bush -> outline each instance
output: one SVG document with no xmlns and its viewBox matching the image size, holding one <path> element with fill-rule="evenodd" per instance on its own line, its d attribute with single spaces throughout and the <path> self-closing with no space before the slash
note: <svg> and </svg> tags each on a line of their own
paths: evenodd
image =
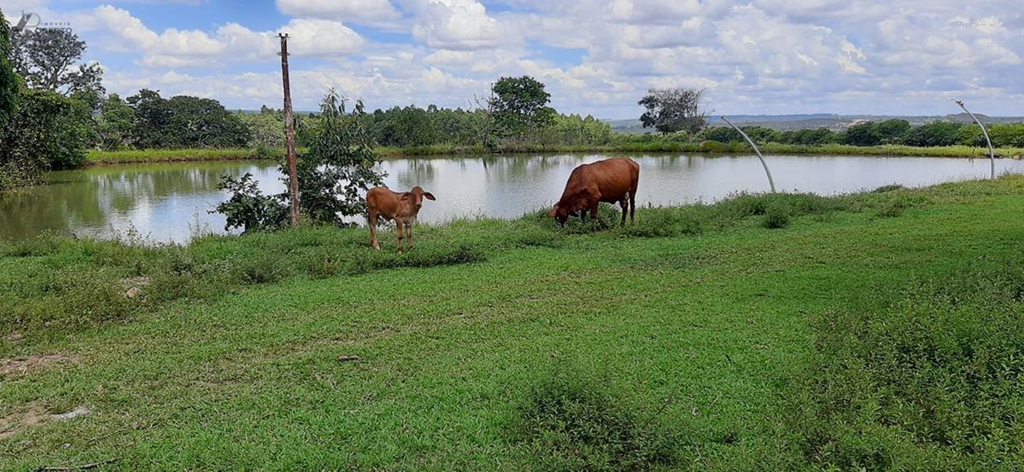
<svg viewBox="0 0 1024 472">
<path fill-rule="evenodd" d="M 918 284 L 892 301 L 877 309 L 870 301 L 858 309 L 831 311 L 813 319 L 816 338 L 812 361 L 793 392 L 787 393 L 791 407 L 791 427 L 800 434 L 800 449 L 811 462 L 821 467 L 847 470 L 860 467 L 869 469 L 980 470 L 1005 469 L 1024 460 L 1020 446 L 1024 437 L 1024 328 L 1024 259 L 976 262 L 946 279 Z"/>
<path fill-rule="evenodd" d="M 783 228 L 789 225 L 790 211 L 788 206 L 782 203 L 777 202 L 768 206 L 761 225 L 766 228 L 773 229 Z"/>
<path fill-rule="evenodd" d="M 605 384 L 573 374 L 557 373 L 531 388 L 525 403 L 519 407 L 515 437 L 532 451 L 541 470 L 648 470 L 657 465 L 671 463 L 674 459 L 674 451 L 669 436 L 662 431 L 652 418 L 646 421 L 640 420 Z"/>
</svg>

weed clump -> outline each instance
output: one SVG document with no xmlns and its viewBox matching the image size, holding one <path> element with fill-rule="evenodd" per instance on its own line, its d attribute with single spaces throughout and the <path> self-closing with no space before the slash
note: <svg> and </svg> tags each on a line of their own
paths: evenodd
<svg viewBox="0 0 1024 472">
<path fill-rule="evenodd" d="M 655 418 L 643 421 L 606 387 L 596 382 L 573 375 L 561 373 L 546 379 L 532 388 L 525 403 L 519 410 L 519 422 L 515 436 L 531 450 L 541 470 L 599 470 L 622 471 L 648 470 L 657 465 L 671 463 L 674 458 L 674 450 L 667 434 L 654 422 Z"/>
<path fill-rule="evenodd" d="M 796 390 L 790 393 L 790 427 L 800 435 L 799 449 L 813 465 L 844 470 L 865 468 L 869 470 L 915 468 L 935 470 L 993 470 L 1024 462 L 1020 446 L 1024 441 L 1024 316 L 1022 259 L 982 267 L 981 262 L 949 279 L 918 285 L 884 308 L 830 312 L 814 320 L 816 339 L 813 360 Z"/>
</svg>

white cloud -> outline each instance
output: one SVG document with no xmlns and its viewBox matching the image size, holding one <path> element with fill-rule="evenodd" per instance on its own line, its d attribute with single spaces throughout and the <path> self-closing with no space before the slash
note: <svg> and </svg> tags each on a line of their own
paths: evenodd
<svg viewBox="0 0 1024 472">
<path fill-rule="evenodd" d="M 545 83 L 557 110 L 609 117 L 636 117 L 640 111 L 636 102 L 649 87 L 693 86 L 707 88 L 709 107 L 727 113 L 867 112 L 876 113 L 947 113 L 949 95 L 959 92 L 987 114 L 1018 113 L 1013 105 L 1024 99 L 1024 82 L 1016 80 L 1024 52 L 1024 12 L 1006 8 L 1001 1 L 904 0 L 886 3 L 869 0 L 577 0 L 569 3 L 546 0 L 277 0 L 277 10 L 292 17 L 268 32 L 231 18 L 210 18 L 211 29 L 171 28 L 156 32 L 131 13 L 131 6 L 103 6 L 86 11 L 46 13 L 70 21 L 107 69 L 108 90 L 119 91 L 142 84 L 171 91 L 197 91 L 236 107 L 255 108 L 280 101 L 280 78 L 275 66 L 279 31 L 288 31 L 293 55 L 312 59 L 292 62 L 297 107 L 313 108 L 329 86 L 351 97 L 366 99 L 368 108 L 417 105 L 465 106 L 500 76 L 532 75 Z M 46 2 L 12 0 L 46 9 Z"/>
<path fill-rule="evenodd" d="M 281 13 L 294 17 L 320 19 L 329 19 L 351 23 L 362 23 L 378 25 L 400 20 L 401 16 L 388 0 L 276 0 L 276 6 Z"/>
</svg>

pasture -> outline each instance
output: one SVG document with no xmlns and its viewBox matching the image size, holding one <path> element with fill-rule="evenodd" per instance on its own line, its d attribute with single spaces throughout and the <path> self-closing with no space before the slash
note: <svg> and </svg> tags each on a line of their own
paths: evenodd
<svg viewBox="0 0 1024 472">
<path fill-rule="evenodd" d="M 600 209 L 608 230 L 572 223 L 558 231 L 544 208 L 513 221 L 482 219 L 416 227 L 416 249 L 404 255 L 372 250 L 367 229 L 304 228 L 275 234 L 200 237 L 190 245 L 137 246 L 130 240 L 102 242 L 53 235 L 0 246 L 0 468 L 10 470 L 103 463 L 103 470 L 761 470 L 820 469 L 1011 470 L 1024 460 L 1024 227 L 1024 176 L 1005 176 L 995 181 L 954 183 L 916 190 L 893 188 L 829 198 L 806 195 L 742 195 L 711 205 L 637 209 L 636 222 L 619 229 L 615 207 Z M 379 233 L 384 248 L 395 246 L 394 230 Z"/>
</svg>

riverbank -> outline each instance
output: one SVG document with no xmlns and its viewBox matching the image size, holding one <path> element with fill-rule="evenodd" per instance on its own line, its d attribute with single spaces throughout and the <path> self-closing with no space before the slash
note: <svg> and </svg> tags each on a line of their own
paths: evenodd
<svg viewBox="0 0 1024 472">
<path fill-rule="evenodd" d="M 615 145 L 555 146 L 529 146 L 492 152 L 480 146 L 437 145 L 405 148 L 379 147 L 374 150 L 380 158 L 397 158 L 414 156 L 512 154 L 517 153 L 636 153 L 669 152 L 717 154 L 750 154 L 755 151 L 745 143 L 723 143 L 711 142 L 689 143 L 652 141 L 623 143 Z M 199 149 L 161 150 L 88 151 L 84 165 L 105 165 L 127 163 L 233 160 L 260 159 L 280 159 L 284 157 L 284 150 L 231 149 Z M 989 154 L 988 149 L 963 146 L 933 147 L 917 147 L 892 145 L 865 147 L 842 145 L 811 146 L 768 143 L 761 147 L 762 153 L 791 155 L 880 156 L 987 158 Z M 1019 158 L 1024 152 L 1024 148 L 998 148 L 997 158 Z"/>
<path fill-rule="evenodd" d="M 1024 176 L 911 189 L 892 188 L 832 198 L 788 194 L 741 196 L 712 205 L 638 209 L 635 224 L 595 232 L 575 221 L 560 232 L 540 212 L 512 221 L 482 219 L 416 228 L 416 250 L 397 256 L 393 231 L 382 231 L 384 252 L 370 249 L 366 229 L 309 228 L 241 237 L 204 236 L 188 246 L 145 246 L 51 236 L 0 247 L 0 376 L 0 452 L 13 470 L 110 462 L 127 470 L 206 469 L 446 469 L 483 470 L 699 468 L 717 470 L 889 469 L 998 469 L 1024 460 L 1021 406 L 1024 402 L 1024 305 L 1021 301 L 1024 228 L 1014 216 L 1024 210 Z M 606 222 L 617 219 L 610 207 L 602 211 Z"/>
</svg>

